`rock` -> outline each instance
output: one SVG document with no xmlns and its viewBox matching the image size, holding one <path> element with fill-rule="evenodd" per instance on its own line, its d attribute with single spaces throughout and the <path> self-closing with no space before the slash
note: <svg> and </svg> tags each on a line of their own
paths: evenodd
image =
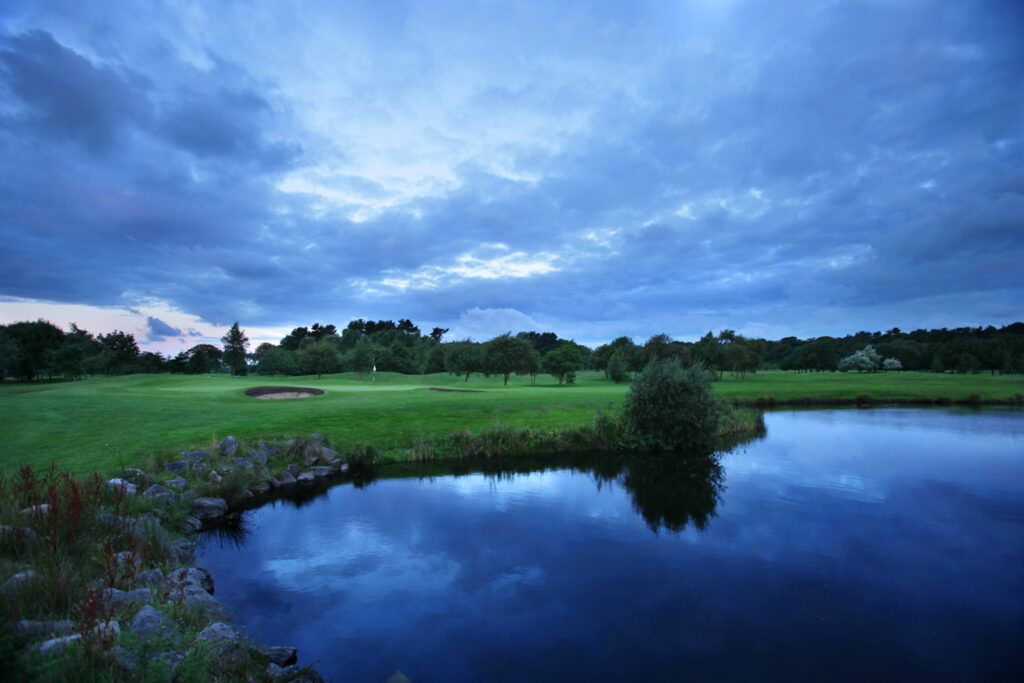
<svg viewBox="0 0 1024 683">
<path fill-rule="evenodd" d="M 20 620 L 15 625 L 15 631 L 19 634 L 31 638 L 41 636 L 60 636 L 72 634 L 75 625 L 69 620 L 47 621 L 42 621 Z"/>
<path fill-rule="evenodd" d="M 349 470 L 349 464 L 344 462 L 339 465 L 339 472 L 343 473 L 347 473 Z"/>
<path fill-rule="evenodd" d="M 20 511 L 22 515 L 31 516 L 47 516 L 50 511 L 50 504 L 43 503 L 45 504 L 40 504 L 31 506 Z"/>
<path fill-rule="evenodd" d="M 8 578 L 2 586 L 2 590 L 7 593 L 14 593 L 24 585 L 36 579 L 38 575 L 32 570 L 25 570 L 27 571 L 17 573 Z"/>
<path fill-rule="evenodd" d="M 181 566 L 186 566 L 194 564 L 196 560 L 196 549 L 195 544 L 186 539 L 177 539 L 168 545 L 168 556 L 172 563 Z"/>
<path fill-rule="evenodd" d="M 282 474 L 280 480 L 280 484 L 282 487 L 286 487 L 294 485 L 298 482 L 291 472 L 286 470 Z"/>
<path fill-rule="evenodd" d="M 250 490 L 245 490 L 238 494 L 234 499 L 235 502 L 240 503 L 253 499 L 255 497 L 253 492 Z"/>
<path fill-rule="evenodd" d="M 177 503 L 180 499 L 180 494 L 173 492 L 165 487 L 158 484 L 155 484 L 147 489 L 142 495 L 144 499 L 157 501 L 169 504 Z"/>
<path fill-rule="evenodd" d="M 36 542 L 38 538 L 37 534 L 31 529 L 27 527 L 14 527 L 7 525 L 0 525 L 0 538 L 9 539 L 9 542 L 28 544 Z"/>
<path fill-rule="evenodd" d="M 315 466 L 311 470 L 316 478 L 321 478 L 329 476 L 332 472 L 332 468 L 325 466 Z"/>
<path fill-rule="evenodd" d="M 237 439 L 232 436 L 227 436 L 219 443 L 218 449 L 221 455 L 227 456 L 232 455 L 237 451 L 238 445 Z"/>
<path fill-rule="evenodd" d="M 267 476 L 267 484 L 272 488 L 280 488 L 282 484 L 278 479 L 272 476 Z"/>
<path fill-rule="evenodd" d="M 256 483 L 252 488 L 252 492 L 257 495 L 261 495 L 265 494 L 270 491 L 271 487 L 270 483 L 266 481 Z"/>
<path fill-rule="evenodd" d="M 177 602 L 182 599 L 185 607 L 197 611 L 208 621 L 227 622 L 233 621 L 231 614 L 208 592 L 194 585 L 182 585 L 179 591 L 172 592 L 169 596 L 169 602 Z"/>
<path fill-rule="evenodd" d="M 273 646 L 258 645 L 253 648 L 258 654 L 268 658 L 272 662 L 280 667 L 285 667 L 294 664 L 297 660 L 297 649 L 293 647 Z"/>
<path fill-rule="evenodd" d="M 121 631 L 119 622 L 112 620 L 107 622 L 98 624 L 90 631 L 102 640 L 114 640 L 120 636 Z"/>
<path fill-rule="evenodd" d="M 189 500 L 194 500 L 199 497 L 200 497 L 200 493 L 197 489 L 193 488 L 188 490 L 181 494 L 184 499 Z"/>
<path fill-rule="evenodd" d="M 233 664 L 243 661 L 248 658 L 248 650 L 240 634 L 231 626 L 227 623 L 217 622 L 211 624 L 202 630 L 198 637 L 198 641 L 208 643 L 212 649 L 212 658 L 220 665 L 225 665 L 229 667 Z"/>
<path fill-rule="evenodd" d="M 149 476 L 142 470 L 137 468 L 125 468 L 123 471 L 125 477 L 137 485 L 147 485 L 150 481 Z"/>
<path fill-rule="evenodd" d="M 325 436 L 319 433 L 315 433 L 310 436 L 310 441 L 319 446 L 325 441 Z"/>
<path fill-rule="evenodd" d="M 179 526 L 179 530 L 183 533 L 191 533 L 199 530 L 203 527 L 202 521 L 191 515 L 187 515 Z"/>
<path fill-rule="evenodd" d="M 293 476 L 293 477 L 297 477 L 300 472 L 301 474 L 301 468 L 296 464 L 293 463 L 286 466 L 285 470 Z"/>
<path fill-rule="evenodd" d="M 120 646 L 115 646 L 104 652 L 103 656 L 114 662 L 123 673 L 131 675 L 136 671 L 136 662 L 126 649 Z"/>
<path fill-rule="evenodd" d="M 193 501 L 192 515 L 200 520 L 215 519 L 221 517 L 227 512 L 228 506 L 227 501 L 221 498 L 200 497 Z"/>
<path fill-rule="evenodd" d="M 146 637 L 158 633 L 162 634 L 170 632 L 174 629 L 173 621 L 163 612 L 150 605 L 144 605 L 136 614 L 129 627 L 130 631 L 137 634 L 142 637 Z"/>
<path fill-rule="evenodd" d="M 211 470 L 208 475 L 209 480 L 214 483 L 220 483 L 223 478 L 220 474 L 215 471 Z"/>
<path fill-rule="evenodd" d="M 315 474 L 311 471 L 310 471 L 300 473 L 296 479 L 299 484 L 311 484 L 315 479 Z"/>
<path fill-rule="evenodd" d="M 38 644 L 35 648 L 45 657 L 49 657 L 56 654 L 67 645 L 82 639 L 81 634 L 74 634 L 48 640 Z"/>
<path fill-rule="evenodd" d="M 123 489 L 123 492 L 127 495 L 134 495 L 137 493 L 137 489 L 136 485 L 122 478 L 113 478 L 106 481 L 106 485 L 116 489 Z"/>
<path fill-rule="evenodd" d="M 258 447 L 265 452 L 270 456 L 274 455 L 279 452 L 279 449 L 275 446 L 263 441 L 258 441 Z"/>
<path fill-rule="evenodd" d="M 330 463 L 338 458 L 338 453 L 334 450 L 330 448 L 326 447 L 320 447 L 320 460 L 326 464 L 330 464 Z"/>
<path fill-rule="evenodd" d="M 165 579 L 163 572 L 159 568 L 155 568 L 138 573 L 135 577 L 135 581 L 138 585 L 159 587 L 164 583 Z"/>
<path fill-rule="evenodd" d="M 135 604 L 152 604 L 152 594 L 148 588 L 140 588 L 129 591 L 124 591 L 114 588 L 105 588 L 100 594 L 101 601 L 105 606 L 116 609 L 126 605 Z"/>
<path fill-rule="evenodd" d="M 266 672 L 267 678 L 275 682 L 279 681 L 291 683 L 324 683 L 324 679 L 320 675 L 315 669 L 301 667 L 296 664 L 285 667 L 281 667 L 274 663 L 269 663 Z"/>
<path fill-rule="evenodd" d="M 177 651 L 158 653 L 153 657 L 153 661 L 160 662 L 163 664 L 168 675 L 168 680 L 176 680 L 176 674 L 179 667 L 186 657 L 186 653 Z"/>
<path fill-rule="evenodd" d="M 189 465 L 188 461 L 184 460 L 179 460 L 168 463 L 164 466 L 164 470 L 174 472 L 182 471 L 186 471 L 189 469 Z"/>
<path fill-rule="evenodd" d="M 126 569 L 130 568 L 134 570 L 141 568 L 142 564 L 142 558 L 136 553 L 130 550 L 120 552 L 114 555 L 114 562 L 117 567 Z"/>
<path fill-rule="evenodd" d="M 201 472 L 209 470 L 209 466 L 204 462 L 193 464 L 192 469 L 193 472 Z"/>
<path fill-rule="evenodd" d="M 249 450 L 244 457 L 254 463 L 254 464 L 262 466 L 266 464 L 269 454 L 261 449 Z"/>
<path fill-rule="evenodd" d="M 179 584 L 196 586 L 211 594 L 214 594 L 214 583 L 212 577 L 206 569 L 195 567 L 186 567 L 174 571 L 168 574 L 165 585 L 169 590 L 173 592 Z"/>
<path fill-rule="evenodd" d="M 181 453 L 181 457 L 193 464 L 201 463 L 211 456 L 208 451 L 201 449 L 186 451 Z"/>
<path fill-rule="evenodd" d="M 318 447 L 312 444 L 305 444 L 302 449 L 299 456 L 300 461 L 307 467 L 318 461 L 319 457 L 319 451 Z"/>
<path fill-rule="evenodd" d="M 180 490 L 187 488 L 189 484 L 187 480 L 179 476 L 169 480 L 164 483 L 171 488 L 181 491 Z"/>
<path fill-rule="evenodd" d="M 235 468 L 240 468 L 248 470 L 252 470 L 254 467 L 254 463 L 250 460 L 246 458 L 235 458 L 230 461 L 230 465 Z"/>
</svg>

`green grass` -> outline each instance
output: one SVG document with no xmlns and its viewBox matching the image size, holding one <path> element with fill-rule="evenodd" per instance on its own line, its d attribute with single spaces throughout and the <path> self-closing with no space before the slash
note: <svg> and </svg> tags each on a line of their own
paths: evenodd
<svg viewBox="0 0 1024 683">
<path fill-rule="evenodd" d="M 566 428 L 592 422 L 597 410 L 622 406 L 629 384 L 614 384 L 596 372 L 584 372 L 574 386 L 559 386 L 544 374 L 533 387 L 527 377 L 513 377 L 505 388 L 499 378 L 473 377 L 468 383 L 449 375 L 407 376 L 379 372 L 375 383 L 351 373 L 317 377 L 258 377 L 143 375 L 51 384 L 0 383 L 0 433 L 4 434 L 0 470 L 9 474 L 23 462 L 45 467 L 52 461 L 72 473 L 105 472 L 190 448 L 208 447 L 230 433 L 241 439 L 276 439 L 321 432 L 342 448 L 364 442 L 380 449 L 409 447 L 420 436 L 442 437 L 466 429 L 476 433 L 492 426 L 528 427 L 537 430 Z M 851 400 L 866 392 L 876 399 L 932 400 L 939 397 L 964 402 L 972 393 L 987 401 L 1012 401 L 1015 394 L 1024 393 L 1020 377 L 918 373 L 789 373 L 760 372 L 740 380 L 728 376 L 715 384 L 716 393 L 735 401 L 751 401 L 769 395 L 779 402 L 798 400 Z M 327 391 L 323 396 L 290 400 L 266 401 L 245 397 L 244 389 L 267 384 L 315 387 Z M 428 387 L 480 390 L 480 393 L 435 392 Z"/>
</svg>

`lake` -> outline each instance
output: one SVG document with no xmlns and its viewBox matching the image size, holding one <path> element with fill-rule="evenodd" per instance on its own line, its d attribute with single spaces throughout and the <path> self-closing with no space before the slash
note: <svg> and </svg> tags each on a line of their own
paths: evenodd
<svg viewBox="0 0 1024 683">
<path fill-rule="evenodd" d="M 238 627 L 260 643 L 297 646 L 301 664 L 313 664 L 327 679 L 382 682 L 399 670 L 416 683 L 423 681 L 648 680 L 1024 680 L 1024 410 L 877 409 L 767 412 L 765 436 L 708 460 L 623 457 L 525 458 L 510 471 L 495 464 L 459 463 L 460 471 L 406 466 L 384 467 L 373 480 L 348 481 L 248 511 L 232 534 L 209 532 L 201 539 L 198 564 L 209 569 L 216 580 L 216 597 L 235 615 Z"/>
</svg>

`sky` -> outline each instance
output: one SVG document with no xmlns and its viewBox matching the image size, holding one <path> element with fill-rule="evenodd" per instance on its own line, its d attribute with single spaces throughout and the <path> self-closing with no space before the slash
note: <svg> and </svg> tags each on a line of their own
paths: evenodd
<svg viewBox="0 0 1024 683">
<path fill-rule="evenodd" d="M 591 346 L 625 335 L 640 341 L 660 332 L 687 341 L 724 328 L 772 339 L 884 330 L 1007 324 L 1024 318 L 1024 2 L 968 0 L 561 2 L 259 1 L 149 2 L 6 0 L 0 12 L 0 323 L 41 318 L 98 332 L 129 330 L 145 349 L 170 353 L 221 337 L 236 320 L 254 341 L 277 340 L 295 326 L 366 319 L 411 319 L 423 329 L 450 328 L 445 339 L 487 339 L 507 331 L 549 331 Z"/>
</svg>

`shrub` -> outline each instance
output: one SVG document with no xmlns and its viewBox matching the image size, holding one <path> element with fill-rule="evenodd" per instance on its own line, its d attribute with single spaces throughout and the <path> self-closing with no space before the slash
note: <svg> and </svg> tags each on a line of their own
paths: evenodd
<svg viewBox="0 0 1024 683">
<path fill-rule="evenodd" d="M 625 411 L 628 424 L 640 444 L 649 448 L 677 451 L 687 449 L 712 451 L 718 426 L 719 410 L 713 394 L 711 377 L 700 364 L 693 364 L 684 369 L 677 359 L 662 359 L 650 362 L 633 383 L 627 397 Z"/>
</svg>

